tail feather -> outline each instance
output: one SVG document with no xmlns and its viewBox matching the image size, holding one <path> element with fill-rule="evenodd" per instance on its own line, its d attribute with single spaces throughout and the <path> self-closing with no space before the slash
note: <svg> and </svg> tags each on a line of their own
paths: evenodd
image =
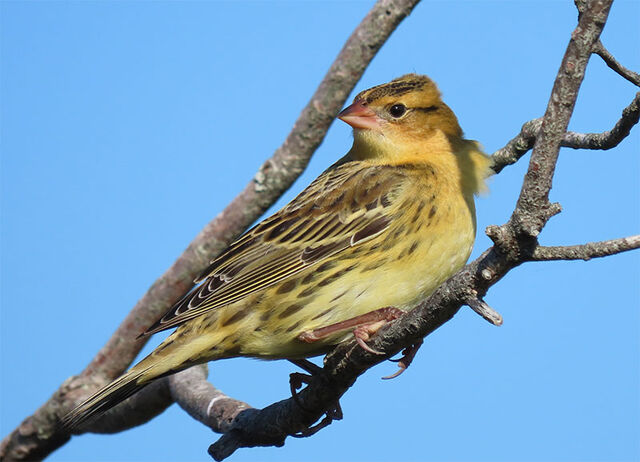
<svg viewBox="0 0 640 462">
<path fill-rule="evenodd" d="M 80 426 L 93 417 L 109 409 L 123 401 L 150 383 L 150 380 L 142 380 L 143 375 L 147 369 L 137 370 L 135 368 L 101 389 L 88 399 L 74 409 L 62 419 L 62 426 L 65 430 L 69 431 Z"/>
<path fill-rule="evenodd" d="M 205 335 L 200 335 L 196 338 L 185 334 L 179 328 L 151 353 L 123 375 L 107 385 L 74 409 L 61 420 L 61 427 L 68 432 L 83 425 L 90 419 L 104 412 L 123 401 L 157 379 L 179 371 L 206 360 L 216 359 L 211 348 L 219 343 L 217 336 Z"/>
<path fill-rule="evenodd" d="M 158 378 L 174 373 L 202 361 L 198 356 L 199 351 L 207 351 L 211 344 L 206 338 L 202 337 L 195 341 L 191 339 L 185 339 L 181 334 L 179 329 L 170 336 L 150 354 L 123 375 L 107 385 L 67 414 L 61 421 L 62 428 L 68 432 L 79 427 L 95 416 L 104 412 L 123 401 Z"/>
</svg>

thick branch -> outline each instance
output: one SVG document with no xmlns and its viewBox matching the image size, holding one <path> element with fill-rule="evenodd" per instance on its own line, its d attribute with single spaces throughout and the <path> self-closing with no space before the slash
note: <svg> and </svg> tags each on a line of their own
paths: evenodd
<svg viewBox="0 0 640 462">
<path fill-rule="evenodd" d="M 554 84 L 550 100 L 543 118 L 539 133 L 535 143 L 529 165 L 517 203 L 516 208 L 509 221 L 509 231 L 513 233 L 513 237 L 535 238 L 551 216 L 559 210 L 552 207 L 548 200 L 550 190 L 561 143 L 569 123 L 592 49 L 598 39 L 609 13 L 611 1 L 593 1 L 588 3 L 586 10 L 581 14 L 578 25 L 571 38 L 559 72 Z"/>
<path fill-rule="evenodd" d="M 635 85 L 640 87 L 640 74 L 630 70 L 620 64 L 609 52 L 599 40 L 594 47 L 593 52 L 602 58 L 606 65 L 617 73 L 621 76 Z"/>
<path fill-rule="evenodd" d="M 419 0 L 379 0 L 349 38 L 308 104 L 302 112 L 282 146 L 262 166 L 256 175 L 236 198 L 200 232 L 174 264 L 153 284 L 128 315 L 113 335 L 79 377 L 89 384 L 97 375 L 103 380 L 113 379 L 125 370 L 144 345 L 144 340 L 136 340 L 137 335 L 150 325 L 190 288 L 196 275 L 237 236 L 261 215 L 286 191 L 305 168 L 312 154 L 322 141 L 330 125 L 374 56 L 402 20 L 408 16 Z M 0 450 L 0 459 L 31 460 L 43 458 L 68 440 L 68 436 L 54 433 L 59 419 L 96 389 L 76 382 L 77 387 L 72 399 L 64 396 L 67 388 L 63 386 L 53 394 L 52 398 L 3 440 Z"/>
<path fill-rule="evenodd" d="M 528 260 L 537 261 L 562 260 L 589 260 L 593 258 L 605 257 L 623 252 L 640 248 L 640 235 L 634 235 L 628 237 L 570 246 L 537 246 Z"/>
</svg>

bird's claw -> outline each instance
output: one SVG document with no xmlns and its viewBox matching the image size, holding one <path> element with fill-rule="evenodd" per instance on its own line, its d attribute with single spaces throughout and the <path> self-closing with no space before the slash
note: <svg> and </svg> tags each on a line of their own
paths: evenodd
<svg viewBox="0 0 640 462">
<path fill-rule="evenodd" d="M 394 373 L 388 376 L 382 377 L 382 379 L 389 380 L 397 377 L 401 375 L 409 366 L 413 360 L 416 354 L 423 342 L 422 340 L 404 349 L 402 353 L 402 357 L 398 359 L 391 359 L 389 360 L 398 363 L 398 370 Z"/>
<path fill-rule="evenodd" d="M 353 330 L 353 334 L 358 345 L 365 350 L 373 354 L 379 355 L 383 355 L 384 353 L 374 349 L 365 342 L 370 339 L 370 334 L 378 330 L 380 326 L 375 326 L 375 330 L 371 331 L 372 325 L 362 325 L 357 327 Z"/>
</svg>

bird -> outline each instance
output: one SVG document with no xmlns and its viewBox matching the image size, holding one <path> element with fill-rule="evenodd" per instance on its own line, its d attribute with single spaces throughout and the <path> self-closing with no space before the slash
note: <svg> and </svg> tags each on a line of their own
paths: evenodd
<svg viewBox="0 0 640 462">
<path fill-rule="evenodd" d="M 376 353 L 366 342 L 377 329 L 414 307 L 463 266 L 470 256 L 476 233 L 474 196 L 485 190 L 485 179 L 489 176 L 490 160 L 477 142 L 465 139 L 455 113 L 445 104 L 435 83 L 425 75 L 408 74 L 361 92 L 337 117 L 353 128 L 353 147 L 278 212 L 258 223 L 231 244 L 195 279 L 193 287 L 141 336 L 146 336 L 177 327 L 155 350 L 122 375 L 80 404 L 62 419 L 64 428 L 74 429 L 132 395 L 155 379 L 200 363 L 234 357 L 299 360 L 327 353 L 337 344 L 355 338 L 362 347 Z"/>
</svg>

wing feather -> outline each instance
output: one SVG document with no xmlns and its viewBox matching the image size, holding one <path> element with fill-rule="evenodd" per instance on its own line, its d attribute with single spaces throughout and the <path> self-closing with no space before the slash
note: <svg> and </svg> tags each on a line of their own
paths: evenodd
<svg viewBox="0 0 640 462">
<path fill-rule="evenodd" d="M 326 171 L 290 203 L 278 212 L 255 226 L 228 247 L 220 256 L 213 260 L 208 267 L 194 282 L 201 284 L 192 289 L 159 320 L 146 331 L 147 335 L 177 326 L 210 310 L 239 301 L 243 298 L 280 282 L 349 248 L 360 244 L 385 232 L 393 221 L 397 207 L 392 206 L 398 190 L 409 178 L 401 172 L 385 166 L 365 166 L 358 162 L 347 162 L 336 166 Z"/>
</svg>

